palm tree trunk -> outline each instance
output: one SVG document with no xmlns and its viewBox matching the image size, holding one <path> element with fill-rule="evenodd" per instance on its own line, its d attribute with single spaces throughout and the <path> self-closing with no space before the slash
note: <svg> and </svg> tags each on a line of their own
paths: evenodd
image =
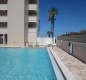
<svg viewBox="0 0 86 80">
<path fill-rule="evenodd" d="M 52 31 L 53 37 L 52 35 L 53 41 L 53 45 L 54 43 L 54 17 L 53 15 L 53 20 L 52 27 Z"/>
<path fill-rule="evenodd" d="M 53 45 L 53 21 L 51 19 L 51 31 L 52 43 Z"/>
<path fill-rule="evenodd" d="M 52 32 L 51 36 L 53 37 L 53 32 L 52 34 L 53 30 L 53 24 L 51 20 L 51 34 Z"/>
</svg>

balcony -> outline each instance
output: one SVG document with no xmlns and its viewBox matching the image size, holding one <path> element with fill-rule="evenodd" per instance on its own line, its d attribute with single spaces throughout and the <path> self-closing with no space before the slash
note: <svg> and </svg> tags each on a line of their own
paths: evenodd
<svg viewBox="0 0 86 80">
<path fill-rule="evenodd" d="M 32 29 L 36 28 L 37 24 L 34 22 L 29 22 L 28 24 L 28 28 L 32 28 Z"/>
<path fill-rule="evenodd" d="M 0 22 L 8 22 L 7 19 L 7 17 L 5 16 L 0 16 Z"/>
<path fill-rule="evenodd" d="M 28 6 L 28 10 L 37 10 L 37 4 L 29 4 Z"/>
<path fill-rule="evenodd" d="M 0 28 L 7 28 L 7 22 L 0 22 Z"/>
<path fill-rule="evenodd" d="M 0 0 L 0 4 L 7 4 L 8 2 L 8 0 Z"/>
<path fill-rule="evenodd" d="M 37 22 L 37 16 L 29 16 L 28 18 L 28 22 Z"/>
<path fill-rule="evenodd" d="M 7 10 L 0 10 L 0 16 L 7 16 Z"/>
<path fill-rule="evenodd" d="M 37 0 L 28 0 L 28 4 L 37 4 Z"/>
<path fill-rule="evenodd" d="M 33 10 L 28 10 L 28 16 L 37 16 L 37 11 Z"/>
</svg>

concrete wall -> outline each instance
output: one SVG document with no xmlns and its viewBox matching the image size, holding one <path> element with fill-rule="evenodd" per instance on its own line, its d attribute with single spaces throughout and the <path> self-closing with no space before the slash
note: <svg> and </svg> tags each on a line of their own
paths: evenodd
<svg viewBox="0 0 86 80">
<path fill-rule="evenodd" d="M 27 23 L 28 25 L 27 21 L 28 23 L 28 14 L 27 16 L 28 4 L 25 2 L 28 2 L 28 0 L 8 0 L 8 45 L 13 46 L 24 46 L 26 41 L 27 41 L 27 37 L 26 39 L 27 36 L 26 35 L 28 34 L 27 27 L 28 29 Z"/>
<path fill-rule="evenodd" d="M 52 44 L 52 38 L 46 37 L 41 37 L 43 38 L 39 37 L 37 40 L 38 45 L 49 46 L 47 45 Z M 54 41 L 55 43 L 55 38 Z"/>
<path fill-rule="evenodd" d="M 28 41 L 28 0 L 23 0 L 25 1 L 24 8 L 24 44 L 25 46 Z"/>
<path fill-rule="evenodd" d="M 75 56 L 77 58 L 82 61 L 86 63 L 86 43 L 82 43 L 76 42 L 70 42 L 71 43 L 72 43 L 73 47 L 72 45 L 72 54 L 71 55 Z M 69 42 L 69 41 L 67 41 L 57 40 L 57 46 L 69 53 L 70 53 L 70 49 Z"/>
<path fill-rule="evenodd" d="M 86 47 L 81 46 L 79 45 L 80 46 L 74 45 L 73 48 L 73 56 L 74 56 L 79 59 L 86 63 Z"/>
<path fill-rule="evenodd" d="M 69 52 L 70 47 L 68 45 L 69 42 L 68 41 L 64 41 L 60 40 L 62 41 L 58 40 L 57 42 L 57 46 L 61 48 L 69 53 L 70 51 Z"/>
<path fill-rule="evenodd" d="M 37 2 L 38 6 L 37 4 L 37 13 L 38 11 L 37 18 L 37 36 L 39 37 L 40 24 L 40 0 L 37 0 L 38 4 Z"/>
</svg>

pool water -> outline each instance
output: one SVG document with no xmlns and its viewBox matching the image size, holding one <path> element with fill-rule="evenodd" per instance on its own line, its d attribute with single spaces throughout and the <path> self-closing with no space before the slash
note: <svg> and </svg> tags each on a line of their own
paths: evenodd
<svg viewBox="0 0 86 80">
<path fill-rule="evenodd" d="M 49 56 L 47 50 L 39 48 L 40 49 L 36 49 L 20 48 L 0 48 L 0 80 L 57 80 L 55 75 L 53 67 Z"/>
</svg>

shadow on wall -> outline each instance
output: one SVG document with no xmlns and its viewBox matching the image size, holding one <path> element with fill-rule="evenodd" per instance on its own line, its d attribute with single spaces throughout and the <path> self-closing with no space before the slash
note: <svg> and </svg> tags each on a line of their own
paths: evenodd
<svg viewBox="0 0 86 80">
<path fill-rule="evenodd" d="M 72 42 L 67 41 L 57 40 L 57 42 L 56 42 L 58 47 L 59 47 L 67 52 L 77 58 L 85 63 L 86 63 L 86 43 Z"/>
</svg>

